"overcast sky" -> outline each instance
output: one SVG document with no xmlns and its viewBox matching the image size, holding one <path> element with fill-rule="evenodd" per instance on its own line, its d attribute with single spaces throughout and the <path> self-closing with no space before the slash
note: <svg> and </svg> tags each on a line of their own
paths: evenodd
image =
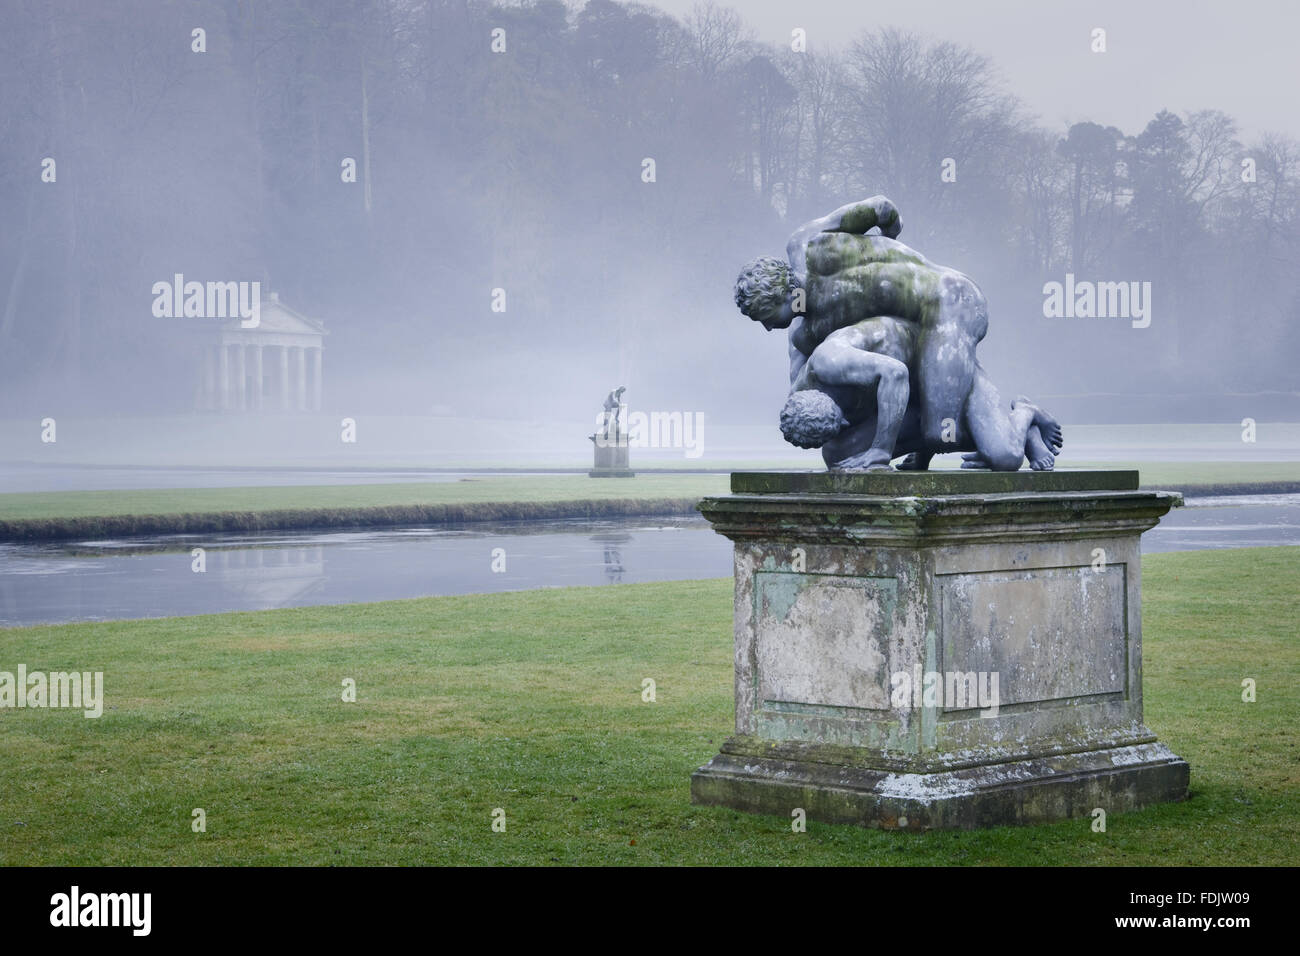
<svg viewBox="0 0 1300 956">
<path fill-rule="evenodd" d="M 1296 103 L 1300 67 L 1300 2 L 1296 0 L 1015 0 L 906 0 L 887 4 L 872 0 L 737 0 L 731 4 L 764 41 L 788 43 L 793 27 L 807 29 L 810 47 L 841 46 L 865 28 L 890 25 L 969 45 L 994 60 L 1009 86 L 1047 126 L 1089 119 L 1136 134 L 1161 107 L 1178 112 L 1216 107 L 1236 117 L 1247 140 L 1265 130 L 1276 130 L 1300 139 L 1300 103 Z M 680 17 L 689 12 L 696 0 L 645 0 Z M 1107 30 L 1107 53 L 1095 54 L 1090 51 L 1091 31 L 1098 26 Z"/>
</svg>

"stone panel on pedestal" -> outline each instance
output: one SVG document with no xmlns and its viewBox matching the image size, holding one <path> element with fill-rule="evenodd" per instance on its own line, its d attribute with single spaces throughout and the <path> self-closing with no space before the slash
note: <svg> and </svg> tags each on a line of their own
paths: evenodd
<svg viewBox="0 0 1300 956">
<path fill-rule="evenodd" d="M 1185 796 L 1188 770 L 1142 723 L 1139 535 L 1181 499 L 1163 492 L 1139 492 L 1134 472 L 980 473 L 793 473 L 733 474 L 733 495 L 703 500 L 700 511 L 735 544 L 735 734 L 691 781 L 694 801 L 786 815 L 799 806 L 813 819 L 913 828 L 966 827 L 1056 819 L 1102 808 L 1118 811 Z"/>
</svg>

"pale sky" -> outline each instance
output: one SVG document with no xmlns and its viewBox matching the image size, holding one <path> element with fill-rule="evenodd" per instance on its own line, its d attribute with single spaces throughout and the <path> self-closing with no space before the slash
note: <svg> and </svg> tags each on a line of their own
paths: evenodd
<svg viewBox="0 0 1300 956">
<path fill-rule="evenodd" d="M 1179 112 L 1216 107 L 1236 118 L 1246 141 L 1268 129 L 1300 139 L 1300 50 L 1300 0 L 900 0 L 888 4 L 873 0 L 736 0 L 719 3 L 737 10 L 762 41 L 788 43 L 794 26 L 806 29 L 810 48 L 843 47 L 862 30 L 889 25 L 964 44 L 991 58 L 1011 90 L 1050 128 L 1087 119 L 1137 134 L 1161 107 Z M 643 0 L 680 17 L 690 10 L 696 0 Z M 1096 26 L 1106 30 L 1107 53 L 1091 53 L 1091 32 Z"/>
</svg>

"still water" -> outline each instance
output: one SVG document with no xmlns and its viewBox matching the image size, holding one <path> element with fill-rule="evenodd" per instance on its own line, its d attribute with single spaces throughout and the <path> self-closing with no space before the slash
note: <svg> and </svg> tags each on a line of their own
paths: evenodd
<svg viewBox="0 0 1300 956">
<path fill-rule="evenodd" d="M 731 544 L 697 517 L 466 524 L 452 527 L 208 536 L 173 536 L 36 544 L 0 544 L 0 626 L 169 616 L 550 587 L 723 577 L 731 575 Z M 1300 494 L 1190 498 L 1143 538 L 1144 552 L 1300 544 Z M 205 572 L 195 572 L 194 548 L 204 549 Z"/>
</svg>

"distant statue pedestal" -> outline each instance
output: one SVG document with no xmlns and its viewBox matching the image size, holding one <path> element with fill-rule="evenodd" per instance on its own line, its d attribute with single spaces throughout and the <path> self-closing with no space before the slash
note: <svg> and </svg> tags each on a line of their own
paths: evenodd
<svg viewBox="0 0 1300 956">
<path fill-rule="evenodd" d="M 629 466 L 629 449 L 627 432 L 612 432 L 607 439 L 600 433 L 590 436 L 594 447 L 594 465 L 588 476 L 595 478 L 600 477 L 635 477 Z"/>
<path fill-rule="evenodd" d="M 1175 493 L 1139 491 L 1136 471 L 968 472 L 734 472 L 731 495 L 703 499 L 699 508 L 716 530 L 735 542 L 735 733 L 691 779 L 692 802 L 780 816 L 892 829 L 968 829 L 1108 814 L 1186 798 L 1190 768 L 1143 725 L 1139 537 L 1182 499 Z"/>
<path fill-rule="evenodd" d="M 594 464 L 589 477 L 635 477 L 629 466 L 629 436 L 626 429 L 626 407 L 621 400 L 626 386 L 619 386 L 608 394 L 603 403 L 603 409 L 597 419 L 597 431 L 589 437 L 594 446 Z"/>
</svg>

